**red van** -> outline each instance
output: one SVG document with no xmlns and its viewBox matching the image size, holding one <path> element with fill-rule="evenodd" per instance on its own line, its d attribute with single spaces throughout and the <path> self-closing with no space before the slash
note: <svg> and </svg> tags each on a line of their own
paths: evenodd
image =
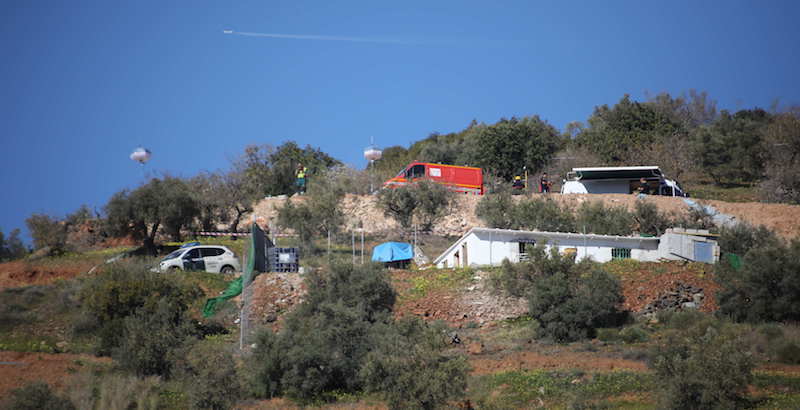
<svg viewBox="0 0 800 410">
<path fill-rule="evenodd" d="M 467 194 L 479 195 L 483 195 L 484 191 L 482 172 L 481 168 L 417 162 L 412 162 L 396 176 L 387 181 L 383 185 L 387 188 L 395 188 L 412 183 L 421 179 L 428 179 L 444 185 L 454 191 Z"/>
</svg>

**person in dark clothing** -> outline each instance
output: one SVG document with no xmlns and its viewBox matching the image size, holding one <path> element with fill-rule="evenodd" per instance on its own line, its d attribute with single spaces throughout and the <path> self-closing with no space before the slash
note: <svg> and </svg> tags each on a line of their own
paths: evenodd
<svg viewBox="0 0 800 410">
<path fill-rule="evenodd" d="M 524 192 L 525 186 L 525 185 L 520 176 L 516 176 L 512 184 L 512 193 L 516 195 L 518 194 L 522 194 Z"/>
<path fill-rule="evenodd" d="M 650 187 L 645 178 L 643 176 L 640 180 L 640 183 L 637 189 L 637 194 L 649 195 L 650 193 Z"/>
<path fill-rule="evenodd" d="M 540 181 L 540 192 L 543 193 L 549 193 L 551 188 L 552 183 L 551 182 L 548 177 L 548 175 L 545 171 L 541 176 Z"/>
</svg>

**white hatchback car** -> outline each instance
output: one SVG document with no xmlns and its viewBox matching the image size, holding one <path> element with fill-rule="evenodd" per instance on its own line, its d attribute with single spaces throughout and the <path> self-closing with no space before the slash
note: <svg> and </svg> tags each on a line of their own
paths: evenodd
<svg viewBox="0 0 800 410">
<path fill-rule="evenodd" d="M 204 271 L 213 273 L 232 274 L 241 270 L 241 264 L 235 254 L 228 247 L 217 245 L 197 245 L 177 249 L 162 259 L 157 269 L 158 271 L 163 272 L 176 270 L 195 271 Z"/>
</svg>

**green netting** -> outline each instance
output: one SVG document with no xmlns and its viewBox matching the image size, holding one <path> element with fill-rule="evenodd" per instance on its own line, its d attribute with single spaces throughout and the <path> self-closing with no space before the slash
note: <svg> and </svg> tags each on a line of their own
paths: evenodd
<svg viewBox="0 0 800 410">
<path fill-rule="evenodd" d="M 729 263 L 733 268 L 737 270 L 741 269 L 742 265 L 741 257 L 737 254 L 731 253 L 726 253 L 725 255 Z"/>
<path fill-rule="evenodd" d="M 203 316 L 207 318 L 213 315 L 216 311 L 216 306 L 221 303 L 242 293 L 242 277 L 239 277 L 230 283 L 227 289 L 218 297 L 208 299 L 203 308 Z"/>
<path fill-rule="evenodd" d="M 216 306 L 221 303 L 237 296 L 242 293 L 242 290 L 250 284 L 255 276 L 260 272 L 255 272 L 256 257 L 256 242 L 255 238 L 258 234 L 263 236 L 263 233 L 254 222 L 251 227 L 251 238 L 247 258 L 247 265 L 243 271 L 242 276 L 231 282 L 226 290 L 218 297 L 208 299 L 203 309 L 203 316 L 206 318 L 213 316 L 216 311 Z"/>
</svg>

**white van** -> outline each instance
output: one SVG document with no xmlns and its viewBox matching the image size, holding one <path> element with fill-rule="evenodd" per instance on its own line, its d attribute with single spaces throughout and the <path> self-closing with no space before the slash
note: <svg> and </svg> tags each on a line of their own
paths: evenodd
<svg viewBox="0 0 800 410">
<path fill-rule="evenodd" d="M 574 168 L 568 174 L 561 187 L 561 194 L 606 194 L 610 193 L 625 194 L 635 193 L 639 186 L 641 178 L 645 178 L 649 186 L 652 195 L 659 195 L 685 197 L 689 196 L 678 185 L 676 181 L 665 178 L 658 166 L 636 166 L 632 167 L 608 167 Z"/>
<path fill-rule="evenodd" d="M 158 267 L 154 270 L 161 272 L 180 270 L 191 271 L 204 271 L 213 273 L 232 274 L 241 270 L 241 265 L 235 254 L 228 247 L 217 245 L 194 245 L 181 248 L 172 252 L 161 260 Z"/>
</svg>

